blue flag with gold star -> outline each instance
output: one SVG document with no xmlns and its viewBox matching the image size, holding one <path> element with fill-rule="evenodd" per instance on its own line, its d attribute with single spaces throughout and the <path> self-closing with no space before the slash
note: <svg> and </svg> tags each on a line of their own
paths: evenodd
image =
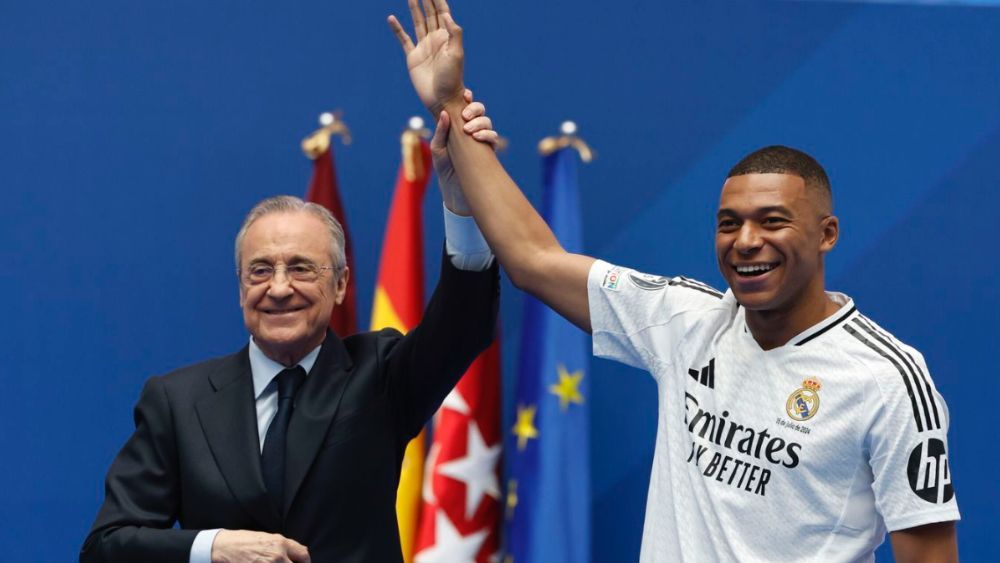
<svg viewBox="0 0 1000 563">
<path fill-rule="evenodd" d="M 587 563 L 590 557 L 589 387 L 589 340 L 586 334 L 533 297 L 525 296 L 522 339 L 515 394 L 516 417 L 506 448 L 509 472 L 505 520 L 507 528 L 507 563 Z M 572 148 L 564 148 L 544 157 L 544 186 L 542 214 L 564 248 L 570 252 L 581 253 L 583 240 L 577 177 L 577 152 Z"/>
</svg>

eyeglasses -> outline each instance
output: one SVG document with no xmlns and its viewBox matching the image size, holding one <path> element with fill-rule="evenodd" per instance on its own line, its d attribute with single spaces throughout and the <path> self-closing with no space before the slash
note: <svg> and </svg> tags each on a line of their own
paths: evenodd
<svg viewBox="0 0 1000 563">
<path fill-rule="evenodd" d="M 319 279 L 322 272 L 327 270 L 336 271 L 334 266 L 320 266 L 310 263 L 300 263 L 281 267 L 277 267 L 267 264 L 255 264 L 248 267 L 244 270 L 238 272 L 241 276 L 241 280 L 245 281 L 251 285 L 257 285 L 271 281 L 278 270 L 283 270 L 287 278 L 299 282 L 314 282 Z"/>
</svg>

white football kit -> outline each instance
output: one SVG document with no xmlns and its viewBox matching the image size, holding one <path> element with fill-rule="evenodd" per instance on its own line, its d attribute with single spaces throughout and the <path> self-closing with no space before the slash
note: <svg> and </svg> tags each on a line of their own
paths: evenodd
<svg viewBox="0 0 1000 563">
<path fill-rule="evenodd" d="M 649 371 L 657 382 L 659 403 L 657 435 L 643 531 L 641 561 L 871 561 L 886 532 L 960 518 L 947 459 L 948 412 L 930 377 L 922 356 L 859 313 L 848 296 L 828 293 L 842 309 L 780 347 L 764 352 L 746 327 L 744 312 L 730 291 L 723 293 L 683 276 L 670 279 L 643 274 L 598 260 L 590 271 L 588 286 L 594 353 Z"/>
</svg>

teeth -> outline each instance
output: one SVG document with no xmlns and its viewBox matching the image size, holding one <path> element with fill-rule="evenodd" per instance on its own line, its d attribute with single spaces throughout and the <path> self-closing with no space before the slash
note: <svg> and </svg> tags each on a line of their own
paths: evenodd
<svg viewBox="0 0 1000 563">
<path fill-rule="evenodd" d="M 769 264 L 756 264 L 752 265 L 742 265 L 736 267 L 737 272 L 744 274 L 759 272 L 765 272 L 770 270 L 774 267 Z"/>
</svg>

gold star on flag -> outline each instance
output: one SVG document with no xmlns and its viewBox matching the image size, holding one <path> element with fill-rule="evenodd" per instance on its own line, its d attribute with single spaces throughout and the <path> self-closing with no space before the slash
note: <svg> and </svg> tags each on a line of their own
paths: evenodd
<svg viewBox="0 0 1000 563">
<path fill-rule="evenodd" d="M 579 390 L 579 384 L 583 377 L 583 371 L 580 370 L 570 373 L 563 364 L 558 364 L 557 371 L 559 380 L 557 384 L 550 385 L 549 389 L 551 393 L 559 397 L 561 410 L 565 412 L 567 410 L 569 403 L 584 404 L 584 399 Z"/>
<path fill-rule="evenodd" d="M 508 520 L 513 518 L 514 510 L 516 507 L 518 502 L 517 489 L 517 480 L 513 479 L 510 479 L 508 485 L 508 492 L 506 500 L 506 516 Z"/>
<path fill-rule="evenodd" d="M 536 406 L 524 406 L 518 405 L 517 420 L 512 431 L 518 438 L 518 450 L 523 451 L 527 444 L 528 439 L 534 438 L 537 439 L 538 435 L 538 430 L 534 424 L 534 418 L 537 408 Z"/>
</svg>

